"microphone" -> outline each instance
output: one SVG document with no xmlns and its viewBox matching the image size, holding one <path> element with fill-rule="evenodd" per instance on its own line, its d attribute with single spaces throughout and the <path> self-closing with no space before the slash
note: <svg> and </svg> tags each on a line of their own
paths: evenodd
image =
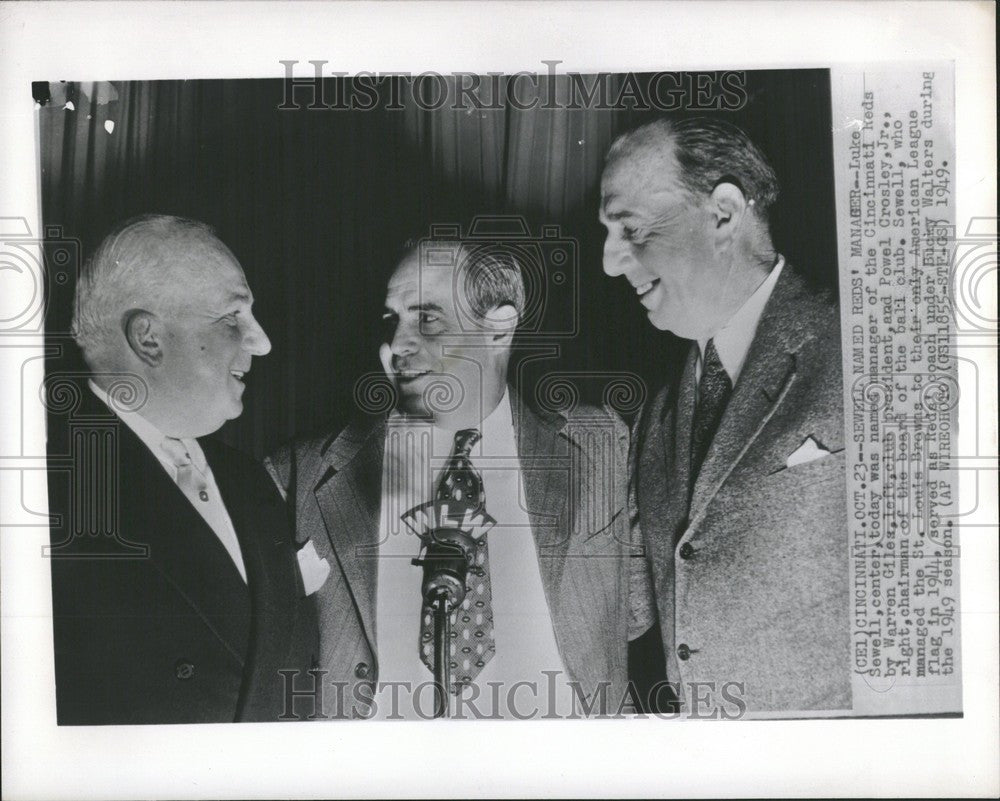
<svg viewBox="0 0 1000 801">
<path fill-rule="evenodd" d="M 444 601 L 448 610 L 456 609 L 465 598 L 467 574 L 474 560 L 476 544 L 470 533 L 458 528 L 437 528 L 424 537 L 424 552 L 422 557 L 413 559 L 412 564 L 424 567 L 422 594 L 426 605 L 433 607 L 440 601 Z"/>
<path fill-rule="evenodd" d="M 421 540 L 423 549 L 420 556 L 410 561 L 413 565 L 424 567 L 422 590 L 424 600 L 432 607 L 437 600 L 444 600 L 450 610 L 461 604 L 466 594 L 466 581 L 468 573 L 473 567 L 478 544 L 496 522 L 482 507 L 451 500 L 433 500 L 410 509 L 400 518 Z"/>
</svg>

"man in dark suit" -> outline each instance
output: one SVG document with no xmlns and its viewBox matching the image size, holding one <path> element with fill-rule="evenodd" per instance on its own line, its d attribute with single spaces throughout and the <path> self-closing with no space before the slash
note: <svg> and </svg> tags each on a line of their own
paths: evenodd
<svg viewBox="0 0 1000 801">
<path fill-rule="evenodd" d="M 420 690 L 432 680 L 428 610 L 421 597 L 422 568 L 409 561 L 420 552 L 420 538 L 401 521 L 415 506 L 474 487 L 496 525 L 482 536 L 485 546 L 468 578 L 468 597 L 454 619 L 452 715 L 512 717 L 564 716 L 576 711 L 617 712 L 625 693 L 630 597 L 630 563 L 626 522 L 627 430 L 614 414 L 582 405 L 570 413 L 535 413 L 507 383 L 512 338 L 526 301 L 518 264 L 507 254 L 474 252 L 458 242 L 425 242 L 408 248 L 388 284 L 384 315 L 387 330 L 380 357 L 396 398 L 393 411 L 357 420 L 339 434 L 294 442 L 268 458 L 267 465 L 295 510 L 298 540 L 312 543 L 322 566 L 316 578 L 321 634 L 320 667 L 326 671 L 325 715 L 422 718 L 431 715 L 430 693 Z"/>
<path fill-rule="evenodd" d="M 57 373 L 48 380 L 52 584 L 57 713 L 59 724 L 189 723 L 278 720 L 284 711 L 284 680 L 279 670 L 309 670 L 315 648 L 315 621 L 302 598 L 301 577 L 281 500 L 262 468 L 246 456 L 205 437 L 241 413 L 244 382 L 253 358 L 271 350 L 268 338 L 251 313 L 252 295 L 236 258 L 204 224 L 175 217 L 149 216 L 126 221 L 107 237 L 84 268 L 77 287 L 73 332 L 91 373 L 84 379 Z"/>
<path fill-rule="evenodd" d="M 691 341 L 682 374 L 668 378 L 637 419 L 630 452 L 631 498 L 654 580 L 668 680 L 679 684 L 683 703 L 691 710 L 695 697 L 741 696 L 749 711 L 843 710 L 851 707 L 848 606 L 848 554 L 839 312 L 830 297 L 812 290 L 773 247 L 767 215 L 779 192 L 774 170 L 742 130 L 716 119 L 663 120 L 623 135 L 612 145 L 603 176 L 600 218 L 608 230 L 604 253 L 604 272 L 628 279 L 653 326 Z"/>
</svg>

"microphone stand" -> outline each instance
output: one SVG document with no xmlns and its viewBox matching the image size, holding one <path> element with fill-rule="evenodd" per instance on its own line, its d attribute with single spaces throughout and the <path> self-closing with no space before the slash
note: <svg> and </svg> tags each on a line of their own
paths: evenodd
<svg viewBox="0 0 1000 801">
<path fill-rule="evenodd" d="M 452 607 L 448 600 L 446 592 L 439 592 L 431 604 L 434 614 L 434 679 L 436 687 L 434 711 L 434 717 L 450 717 L 450 706 L 448 694 L 448 689 L 451 685 L 450 656 L 451 624 L 450 620 Z"/>
<path fill-rule="evenodd" d="M 433 610 L 434 638 L 434 682 L 437 690 L 435 700 L 434 717 L 450 717 L 451 661 L 451 613 L 460 606 L 466 595 L 466 578 L 475 549 L 475 542 L 468 532 L 453 528 L 437 528 L 425 540 L 425 552 L 423 558 L 413 558 L 412 564 L 424 567 L 422 590 L 425 603 Z"/>
</svg>

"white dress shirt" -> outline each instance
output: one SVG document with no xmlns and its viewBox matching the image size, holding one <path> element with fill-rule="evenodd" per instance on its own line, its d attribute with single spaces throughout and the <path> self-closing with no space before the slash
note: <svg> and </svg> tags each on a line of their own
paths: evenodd
<svg viewBox="0 0 1000 801">
<path fill-rule="evenodd" d="M 777 282 L 785 263 L 784 257 L 779 255 L 776 263 L 766 278 L 754 292 L 732 316 L 723 328 L 711 337 L 720 360 L 734 387 L 735 386 L 744 364 L 765 307 Z M 705 351 L 709 338 L 698 340 L 698 352 L 695 377 L 696 385 L 700 381 Z"/>
<path fill-rule="evenodd" d="M 248 580 L 237 535 L 209 465 L 196 439 L 184 438 L 180 440 L 185 447 L 195 469 L 200 472 L 206 485 L 202 494 L 192 492 L 178 484 L 188 500 L 209 526 L 230 555 L 244 582 Z M 139 413 L 119 408 L 120 404 L 112 403 L 106 392 L 92 381 L 88 382 L 91 389 L 109 408 L 112 412 L 124 422 L 157 459 L 175 485 L 178 480 L 177 469 L 171 459 L 161 446 L 167 436 Z"/>
<path fill-rule="evenodd" d="M 473 719 L 476 711 L 487 717 L 541 717 L 546 714 L 565 714 L 571 707 L 570 687 L 556 642 L 540 572 L 536 547 L 526 510 L 509 397 L 506 393 L 497 408 L 479 425 L 482 438 L 472 449 L 471 460 L 482 475 L 487 511 L 498 523 L 487 533 L 496 653 L 462 694 L 461 702 L 451 696 L 452 715 Z M 423 570 L 409 561 L 419 553 L 420 539 L 399 519 L 409 508 L 430 500 L 454 446 L 454 433 L 392 415 L 389 420 L 383 462 L 376 628 L 379 680 L 376 717 L 412 719 L 431 715 L 433 707 L 432 673 L 421 661 L 418 650 L 421 621 L 421 586 Z M 390 682 L 406 682 L 393 690 Z M 558 672 L 554 677 L 541 671 Z"/>
</svg>

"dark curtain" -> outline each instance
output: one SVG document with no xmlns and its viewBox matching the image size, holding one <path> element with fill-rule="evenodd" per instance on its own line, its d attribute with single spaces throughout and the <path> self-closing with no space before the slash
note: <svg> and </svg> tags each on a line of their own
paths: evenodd
<svg viewBox="0 0 1000 801">
<path fill-rule="evenodd" d="M 384 279 L 404 238 L 427 235 L 432 225 L 468 225 L 474 214 L 520 215 L 534 239 L 567 243 L 576 260 L 549 275 L 551 264 L 543 261 L 537 279 L 546 298 L 537 332 L 520 337 L 518 354 L 534 367 L 519 375 L 530 384 L 556 372 L 573 378 L 585 400 L 600 400 L 612 375 L 634 374 L 652 387 L 672 366 L 680 349 L 671 336 L 652 330 L 625 281 L 608 279 L 601 271 L 602 227 L 596 222 L 600 171 L 605 150 L 618 133 L 660 112 L 635 109 L 499 108 L 426 110 L 402 92 L 402 109 L 332 110 L 282 109 L 286 88 L 282 80 L 50 83 L 48 100 L 39 111 L 43 218 L 50 243 L 68 243 L 76 267 L 114 223 L 135 214 L 155 212 L 189 216 L 211 224 L 241 262 L 256 297 L 255 312 L 273 342 L 272 354 L 256 361 L 247 387 L 244 416 L 224 426 L 221 437 L 258 457 L 294 434 L 342 427 L 354 409 L 358 377 L 376 371 Z M 836 265 L 829 78 L 825 70 L 747 72 L 748 103 L 736 111 L 717 111 L 743 126 L 773 160 L 784 190 L 772 223 L 778 248 L 812 280 L 835 287 Z M 57 270 L 50 259 L 47 328 L 51 339 L 49 371 L 81 370 L 81 359 L 65 336 L 72 310 L 73 270 Z M 485 106 L 497 104 L 486 81 L 477 93 Z M 328 98 L 346 86 L 333 78 L 323 86 Z M 523 102 L 533 96 L 530 84 L 516 93 Z M 611 97 L 624 78 L 608 77 Z M 567 81 L 560 77 L 556 95 L 566 92 Z"/>
</svg>

